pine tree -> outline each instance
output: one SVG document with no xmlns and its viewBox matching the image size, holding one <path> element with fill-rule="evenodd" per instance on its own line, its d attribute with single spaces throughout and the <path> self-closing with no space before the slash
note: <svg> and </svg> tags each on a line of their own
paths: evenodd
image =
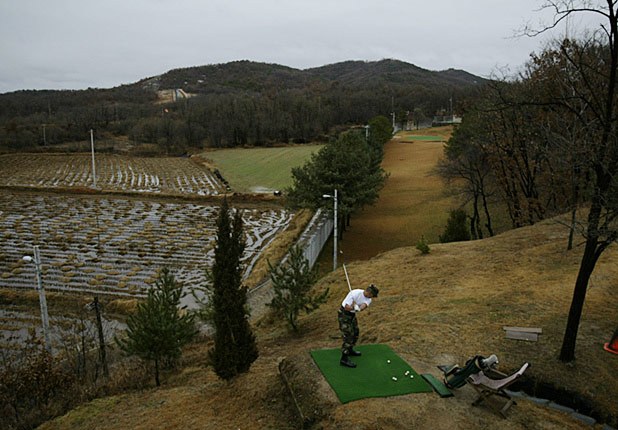
<svg viewBox="0 0 618 430">
<path fill-rule="evenodd" d="M 245 247 L 242 226 L 242 219 L 240 211 L 236 212 L 233 220 L 230 219 L 228 203 L 224 199 L 217 222 L 217 243 L 215 250 L 214 262 L 210 276 L 213 283 L 212 304 L 215 333 L 215 344 L 210 353 L 210 358 L 215 371 L 220 378 L 228 380 L 240 373 L 246 372 L 258 356 L 257 346 L 248 319 L 248 311 L 246 305 L 246 295 L 247 289 L 242 285 L 240 260 Z"/>
<path fill-rule="evenodd" d="M 440 242 L 444 243 L 470 240 L 470 233 L 467 224 L 467 213 L 462 209 L 456 209 L 451 211 L 447 222 L 447 225 L 443 234 L 439 236 Z"/>
<path fill-rule="evenodd" d="M 182 285 L 176 282 L 174 276 L 167 268 L 163 268 L 154 286 L 149 291 L 145 302 L 139 304 L 135 314 L 128 316 L 126 337 L 115 339 L 120 348 L 129 355 L 136 355 L 142 359 L 154 362 L 155 378 L 156 386 L 160 385 L 159 373 L 161 365 L 172 365 L 181 355 L 183 346 L 192 340 L 197 333 L 193 314 L 182 313 L 179 307 L 182 296 Z"/>
<path fill-rule="evenodd" d="M 357 132 L 347 132 L 334 141 L 330 142 L 313 155 L 309 161 L 302 166 L 292 169 L 292 187 L 287 190 L 287 199 L 292 207 L 305 207 L 314 208 L 323 207 L 328 204 L 322 196 L 331 193 L 336 188 L 339 194 L 338 205 L 341 220 L 346 221 L 342 227 L 349 224 L 349 218 L 355 212 L 368 205 L 372 205 L 377 201 L 379 193 L 385 182 L 387 176 L 383 169 L 375 161 L 380 160 L 372 151 L 364 136 Z"/>
<path fill-rule="evenodd" d="M 284 264 L 275 268 L 269 263 L 270 275 L 272 282 L 275 296 L 269 305 L 278 315 L 285 317 L 293 331 L 298 331 L 298 325 L 297 321 L 299 313 L 303 310 L 307 313 L 314 311 L 326 301 L 329 291 L 328 287 L 323 293 L 311 295 L 310 291 L 318 276 L 317 269 L 309 267 L 309 262 L 304 256 L 302 250 L 298 245 L 291 249 L 288 261 Z"/>
</svg>

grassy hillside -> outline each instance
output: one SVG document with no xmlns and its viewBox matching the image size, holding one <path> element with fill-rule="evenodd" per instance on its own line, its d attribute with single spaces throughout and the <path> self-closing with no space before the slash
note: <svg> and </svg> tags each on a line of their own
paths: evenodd
<svg viewBox="0 0 618 430">
<path fill-rule="evenodd" d="M 428 232 L 431 224 L 444 225 L 437 219 L 450 202 L 444 200 L 436 179 L 426 175 L 431 163 L 423 154 L 437 151 L 442 144 L 433 142 L 392 143 L 387 146 L 387 160 L 391 176 L 378 206 L 367 210 L 368 220 L 364 225 L 355 217 L 346 241 L 358 227 L 358 242 L 370 247 L 379 242 L 382 254 L 367 261 L 357 261 L 346 265 L 354 287 L 374 282 L 382 291 L 370 309 L 359 316 L 362 343 L 385 343 L 420 371 L 438 375 L 437 364 L 462 364 L 469 356 L 497 354 L 500 360 L 499 370 L 509 373 L 526 361 L 532 364 L 526 375 L 525 387 L 541 397 L 549 397 L 546 387 L 560 392 L 562 401 L 576 399 L 590 407 L 583 411 L 618 426 L 615 403 L 618 392 L 618 359 L 601 348 L 615 330 L 612 307 L 618 302 L 618 250 L 613 246 L 603 255 L 592 278 L 582 320 L 574 364 L 562 364 L 557 359 L 582 249 L 566 250 L 567 229 L 554 219 L 478 241 L 431 245 L 431 254 L 422 256 L 414 247 L 389 243 L 408 224 L 410 232 Z M 218 379 L 207 362 L 207 352 L 213 343 L 207 338 L 187 349 L 180 372 L 165 375 L 164 386 L 96 400 L 40 427 L 45 430 L 118 429 L 299 429 L 294 405 L 277 370 L 280 362 L 295 363 L 300 372 L 288 375 L 293 386 L 305 389 L 305 396 L 297 399 L 301 408 L 312 413 L 316 421 L 314 428 L 413 429 L 578 429 L 583 425 L 568 415 L 523 399 L 511 409 L 506 421 L 489 408 L 470 406 L 475 394 L 469 385 L 455 392 L 455 398 L 441 399 L 433 393 L 364 400 L 342 405 L 332 399 L 332 393 L 316 371 L 308 353 L 311 349 L 340 347 L 336 310 L 347 290 L 344 272 L 340 269 L 320 279 L 315 290 L 331 289 L 329 301 L 313 314 L 300 316 L 301 334 L 291 336 L 283 322 L 274 321 L 261 306 L 252 317 L 261 355 L 248 372 L 228 383 Z M 502 326 L 542 327 L 543 333 L 537 343 L 506 339 Z M 394 204 L 411 205 L 406 195 L 421 197 L 413 206 L 396 211 Z M 394 157 L 393 147 L 421 150 Z M 405 219 L 387 218 L 393 211 Z M 405 178 L 415 178 L 417 183 L 406 183 Z M 400 192 L 389 195 L 397 185 Z"/>
<path fill-rule="evenodd" d="M 240 148 L 216 150 L 203 153 L 199 157 L 207 160 L 220 171 L 226 180 L 228 180 L 233 190 L 239 192 L 271 192 L 275 190 L 281 190 L 292 185 L 291 169 L 302 165 L 310 158 L 312 154 L 318 151 L 321 145 L 296 145 L 283 147 L 244 149 Z"/>
<path fill-rule="evenodd" d="M 420 370 L 439 375 L 436 364 L 462 363 L 468 356 L 497 354 L 500 360 L 499 369 L 509 373 L 526 361 L 532 363 L 527 375 L 533 388 L 545 383 L 580 395 L 593 403 L 597 414 L 616 423 L 615 399 L 618 394 L 618 360 L 601 348 L 614 330 L 615 321 L 607 317 L 610 306 L 618 300 L 618 269 L 614 263 L 618 253 L 613 247 L 601 258 L 590 288 L 578 341 L 576 362 L 564 365 L 557 358 L 581 250 L 565 251 L 565 227 L 551 220 L 480 241 L 433 245 L 430 255 L 422 256 L 415 248 L 400 248 L 368 261 L 349 264 L 348 270 L 358 286 L 375 281 L 382 290 L 371 309 L 360 315 L 361 343 L 385 343 Z M 339 346 L 336 309 L 347 289 L 343 272 L 339 270 L 322 279 L 315 289 L 331 288 L 330 300 L 316 312 L 300 319 L 301 335 L 291 336 L 282 323 L 271 321 L 268 317 L 254 318 L 260 355 L 249 372 L 228 383 L 219 380 L 205 361 L 209 342 L 193 345 L 185 358 L 185 366 L 179 374 L 169 375 L 163 387 L 94 401 L 40 428 L 46 430 L 153 428 L 182 429 L 298 429 L 292 404 L 278 375 L 278 363 L 285 358 L 311 366 L 308 352 L 313 349 Z M 308 397 L 301 406 L 321 416 L 316 428 L 402 429 L 407 428 L 472 429 L 578 429 L 582 424 L 565 414 L 523 399 L 511 409 L 506 420 L 487 407 L 472 408 L 473 390 L 466 385 L 450 399 L 441 399 L 433 393 L 364 400 L 343 405 L 333 402 L 316 409 Z M 506 326 L 539 326 L 544 330 L 538 342 L 525 342 L 506 339 L 502 328 Z"/>
</svg>

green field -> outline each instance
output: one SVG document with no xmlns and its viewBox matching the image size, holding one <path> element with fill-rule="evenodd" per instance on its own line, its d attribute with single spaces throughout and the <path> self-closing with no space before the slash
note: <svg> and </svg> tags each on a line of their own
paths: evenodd
<svg viewBox="0 0 618 430">
<path fill-rule="evenodd" d="M 281 190 L 292 185 L 291 169 L 298 166 L 302 166 L 312 155 L 320 149 L 323 145 L 295 145 L 286 147 L 268 148 L 253 148 L 249 149 L 241 148 L 226 149 L 211 151 L 199 154 L 203 157 L 211 161 L 229 183 L 233 190 L 239 192 L 270 192 L 274 190 Z"/>
<path fill-rule="evenodd" d="M 409 135 L 405 137 L 405 141 L 420 141 L 439 142 L 444 142 L 449 139 L 447 139 L 443 136 L 421 135 Z"/>
</svg>

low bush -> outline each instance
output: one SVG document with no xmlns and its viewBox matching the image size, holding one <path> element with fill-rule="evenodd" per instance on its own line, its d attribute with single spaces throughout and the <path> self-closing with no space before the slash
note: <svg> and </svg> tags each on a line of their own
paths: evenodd
<svg viewBox="0 0 618 430">
<path fill-rule="evenodd" d="M 421 253 L 421 254 L 425 255 L 430 253 L 430 248 L 425 239 L 423 235 L 419 240 L 416 245 L 416 247 Z"/>
</svg>

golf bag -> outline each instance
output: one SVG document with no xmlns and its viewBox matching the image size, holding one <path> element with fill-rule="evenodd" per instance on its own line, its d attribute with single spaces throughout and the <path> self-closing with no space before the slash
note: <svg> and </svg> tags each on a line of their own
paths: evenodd
<svg viewBox="0 0 618 430">
<path fill-rule="evenodd" d="M 492 354 L 490 357 L 486 358 L 479 355 L 473 357 L 467 360 L 463 369 L 456 365 L 444 372 L 444 383 L 449 388 L 459 388 L 465 385 L 469 376 L 475 374 L 493 367 L 499 362 L 496 356 Z"/>
</svg>

